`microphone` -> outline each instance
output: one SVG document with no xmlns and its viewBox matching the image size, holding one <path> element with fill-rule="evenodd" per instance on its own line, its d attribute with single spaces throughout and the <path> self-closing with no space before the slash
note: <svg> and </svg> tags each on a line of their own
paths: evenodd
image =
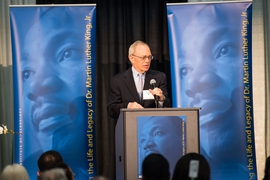
<svg viewBox="0 0 270 180">
<path fill-rule="evenodd" d="M 151 79 L 150 82 L 151 87 L 152 85 L 152 89 L 156 88 L 156 80 L 155 79 Z M 158 96 L 156 95 L 154 95 L 155 101 L 158 101 Z"/>
</svg>

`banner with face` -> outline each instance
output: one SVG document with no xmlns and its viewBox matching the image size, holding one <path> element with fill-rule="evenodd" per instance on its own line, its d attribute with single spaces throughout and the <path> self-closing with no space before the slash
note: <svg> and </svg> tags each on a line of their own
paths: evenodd
<svg viewBox="0 0 270 180">
<path fill-rule="evenodd" d="M 96 175 L 94 131 L 95 111 L 95 68 L 96 54 L 95 56 L 96 17 L 96 8 L 94 4 L 91 6 L 29 6 L 27 7 L 17 6 L 10 7 L 13 62 L 15 103 L 15 127 L 22 134 L 15 140 L 15 161 L 22 164 L 27 168 L 31 179 L 36 179 L 38 169 L 37 164 L 37 160 L 43 152 L 50 150 L 56 150 L 62 155 L 65 162 L 71 167 L 76 179 L 87 179 Z"/>
<path fill-rule="evenodd" d="M 251 38 L 251 11 L 252 7 L 251 2 L 227 2 L 219 3 L 211 3 L 167 4 L 169 36 L 169 41 L 171 62 L 173 93 L 173 107 L 200 107 L 200 150 L 209 162 L 211 169 L 211 175 L 213 180 L 237 179 L 256 179 L 256 166 L 253 124 L 252 83 Z"/>
</svg>

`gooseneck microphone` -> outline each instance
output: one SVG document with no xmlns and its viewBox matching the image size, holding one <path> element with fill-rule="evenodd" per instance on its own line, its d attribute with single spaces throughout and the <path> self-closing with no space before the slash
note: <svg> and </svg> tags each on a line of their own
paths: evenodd
<svg viewBox="0 0 270 180">
<path fill-rule="evenodd" d="M 155 79 L 151 79 L 150 82 L 151 87 L 152 85 L 152 89 L 156 88 L 156 80 Z M 158 96 L 156 95 L 154 95 L 155 100 L 157 103 L 158 99 Z"/>
</svg>

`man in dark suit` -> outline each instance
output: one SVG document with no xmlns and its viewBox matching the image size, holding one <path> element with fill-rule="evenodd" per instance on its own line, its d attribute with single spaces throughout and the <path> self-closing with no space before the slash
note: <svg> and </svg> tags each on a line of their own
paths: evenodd
<svg viewBox="0 0 270 180">
<path fill-rule="evenodd" d="M 150 48 L 147 44 L 141 41 L 135 41 L 129 48 L 129 55 L 128 57 L 132 65 L 132 67 L 127 70 L 116 75 L 111 78 L 108 100 L 107 109 L 109 115 L 113 118 L 117 119 L 120 113 L 120 108 L 126 108 L 130 109 L 141 108 L 170 107 L 170 101 L 168 97 L 166 77 L 164 73 L 150 69 L 151 60 L 153 59 Z M 154 80 L 155 88 L 149 83 Z M 141 86 L 142 90 L 137 86 Z"/>
</svg>

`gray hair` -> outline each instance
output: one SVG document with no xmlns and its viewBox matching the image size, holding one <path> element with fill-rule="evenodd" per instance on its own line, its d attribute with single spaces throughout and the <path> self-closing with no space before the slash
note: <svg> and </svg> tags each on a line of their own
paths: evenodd
<svg viewBox="0 0 270 180">
<path fill-rule="evenodd" d="M 56 168 L 48 170 L 47 170 L 41 173 L 39 180 L 67 180 L 67 178 L 64 170 L 60 168 Z"/>
<path fill-rule="evenodd" d="M 135 50 L 138 45 L 144 45 L 148 47 L 150 49 L 149 45 L 142 41 L 138 40 L 136 41 L 132 44 L 130 45 L 129 50 L 129 55 L 130 55 L 134 54 Z"/>
<path fill-rule="evenodd" d="M 13 164 L 11 165 L 7 165 L 3 170 L 0 176 L 0 179 L 3 180 L 30 180 L 27 170 L 21 165 L 17 164 Z"/>
</svg>

